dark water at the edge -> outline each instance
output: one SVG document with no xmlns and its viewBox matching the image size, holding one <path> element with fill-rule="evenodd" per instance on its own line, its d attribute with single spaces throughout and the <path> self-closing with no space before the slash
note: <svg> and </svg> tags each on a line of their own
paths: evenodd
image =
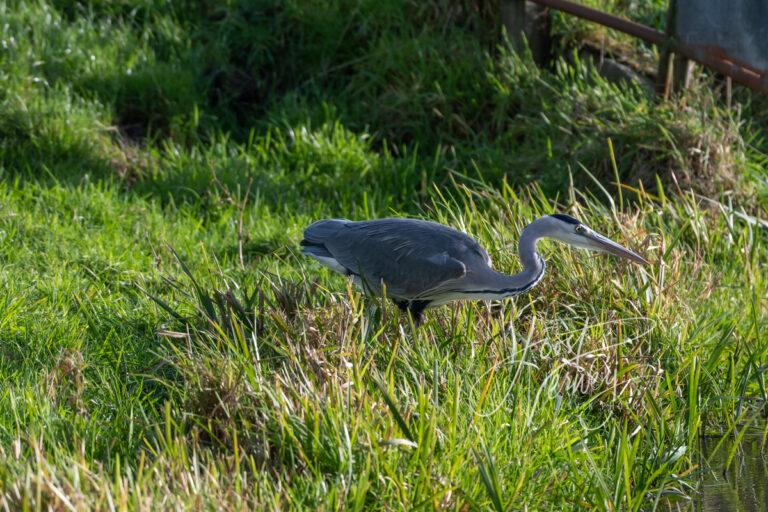
<svg viewBox="0 0 768 512">
<path fill-rule="evenodd" d="M 762 435 L 748 435 L 743 438 L 730 465 L 726 470 L 725 465 L 729 453 L 734 446 L 734 441 L 727 439 L 713 455 L 713 453 L 720 439 L 709 437 L 701 439 L 702 460 L 706 461 L 711 457 L 710 463 L 703 470 L 699 508 L 703 512 L 768 512 L 768 445 Z"/>
</svg>

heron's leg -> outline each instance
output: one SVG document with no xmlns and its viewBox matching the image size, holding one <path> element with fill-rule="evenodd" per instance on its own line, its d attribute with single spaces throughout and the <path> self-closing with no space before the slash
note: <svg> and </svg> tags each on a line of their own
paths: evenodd
<svg viewBox="0 0 768 512">
<path fill-rule="evenodd" d="M 420 326 L 424 319 L 424 311 L 431 301 L 423 300 L 415 300 L 409 302 L 408 307 L 408 311 L 413 319 L 415 326 Z"/>
</svg>

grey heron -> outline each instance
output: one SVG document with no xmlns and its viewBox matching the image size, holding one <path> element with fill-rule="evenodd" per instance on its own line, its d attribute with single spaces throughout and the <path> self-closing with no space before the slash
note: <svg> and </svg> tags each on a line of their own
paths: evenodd
<svg viewBox="0 0 768 512">
<path fill-rule="evenodd" d="M 417 325 L 422 322 L 424 309 L 461 299 L 497 300 L 521 294 L 533 288 L 543 277 L 546 265 L 544 260 L 536 250 L 537 241 L 546 237 L 583 249 L 608 253 L 641 264 L 648 264 L 644 258 L 594 231 L 573 217 L 562 214 L 541 216 L 525 227 L 518 241 L 518 254 L 523 267 L 519 274 L 509 275 L 495 271 L 487 251 L 467 234 L 444 225 L 428 221 L 405 218 L 390 218 L 367 221 L 351 221 L 343 219 L 325 219 L 311 224 L 304 232 L 301 252 L 337 272 L 349 276 L 367 293 L 377 295 L 384 293 L 403 311 L 408 311 Z"/>
</svg>

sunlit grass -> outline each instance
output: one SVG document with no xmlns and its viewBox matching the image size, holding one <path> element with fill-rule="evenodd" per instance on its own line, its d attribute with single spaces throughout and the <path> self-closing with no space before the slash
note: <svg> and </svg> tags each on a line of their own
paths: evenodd
<svg viewBox="0 0 768 512">
<path fill-rule="evenodd" d="M 700 459 L 699 434 L 739 435 L 765 415 L 766 327 L 764 128 L 722 108 L 704 81 L 685 98 L 668 103 L 604 80 L 586 63 L 562 59 L 546 70 L 478 36 L 483 21 L 471 2 L 445 11 L 441 3 L 383 2 L 322 2 L 324 9 L 309 9 L 301 2 L 233 2 L 210 12 L 181 2 L 4 3 L 0 69 L 0 249 L 0 507 L 7 509 L 307 508 L 350 509 L 645 510 L 695 501 Z M 530 294 L 502 303 L 458 303 L 430 310 L 418 330 L 393 305 L 362 295 L 347 281 L 298 254 L 302 229 L 316 219 L 335 216 L 362 219 L 404 214 L 443 222 L 477 237 L 502 271 L 517 271 L 516 241 L 526 222 L 555 211 L 569 213 L 650 259 L 645 268 L 543 242 L 549 273 Z"/>
<path fill-rule="evenodd" d="M 93 258 L 70 264 L 70 297 L 54 298 L 68 289 L 59 284 L 39 300 L 38 315 L 70 304 L 68 349 L 56 338 L 40 346 L 40 335 L 54 320 L 27 326 L 26 336 L 5 342 L 5 467 L 7 504 L 34 503 L 41 492 L 47 503 L 71 502 L 77 507 L 107 507 L 110 499 L 138 506 L 169 499 L 180 505 L 200 502 L 226 506 L 317 506 L 363 508 L 386 503 L 404 508 L 527 505 L 534 508 L 634 508 L 692 494 L 698 433 L 723 431 L 760 413 L 744 397 L 765 399 L 762 367 L 768 345 L 760 333 L 765 327 L 763 277 L 756 266 L 765 253 L 748 224 L 726 211 L 702 210 L 690 195 L 664 201 L 641 193 L 630 212 L 613 211 L 586 197 L 559 207 L 642 252 L 653 262 L 645 269 L 547 244 L 550 273 L 530 295 L 500 304 L 464 303 L 430 310 L 426 326 L 415 330 L 396 308 L 361 296 L 341 277 L 329 274 L 290 250 L 273 269 L 240 268 L 235 257 L 216 263 L 210 235 L 175 252 L 160 243 L 137 243 L 123 230 L 113 229 L 112 250 L 133 255 L 96 269 Z M 496 190 L 478 186 L 447 194 L 430 193 L 432 218 L 472 232 L 489 250 L 498 267 L 512 272 L 517 264 L 511 245 L 527 220 L 552 211 L 553 205 L 534 188 L 518 196 L 509 186 Z M 194 231 L 194 218 L 175 215 L 174 230 L 162 237 L 179 244 Z M 37 348 L 38 377 L 31 362 L 9 367 L 13 357 Z M 30 313 L 8 302 L 5 325 Z M 79 198 L 87 203 L 110 191 L 90 190 Z M 141 214 L 153 219 L 159 212 L 146 203 Z M 83 242 L 71 236 L 66 255 Z M 223 216 L 237 219 L 238 209 L 227 208 Z M 113 278 L 96 279 L 114 265 Z"/>
</svg>

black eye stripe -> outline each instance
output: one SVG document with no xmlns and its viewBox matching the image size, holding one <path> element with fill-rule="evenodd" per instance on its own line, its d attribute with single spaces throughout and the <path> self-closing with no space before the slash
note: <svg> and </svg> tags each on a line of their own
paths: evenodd
<svg viewBox="0 0 768 512">
<path fill-rule="evenodd" d="M 578 225 L 582 224 L 581 223 L 581 222 L 574 218 L 568 215 L 562 214 L 552 214 L 551 216 L 569 224 Z"/>
</svg>

